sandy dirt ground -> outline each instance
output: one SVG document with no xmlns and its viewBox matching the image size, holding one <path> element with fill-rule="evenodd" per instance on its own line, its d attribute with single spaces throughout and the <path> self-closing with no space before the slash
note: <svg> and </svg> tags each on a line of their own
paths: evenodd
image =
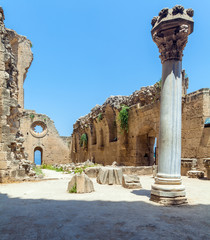
<svg viewBox="0 0 210 240">
<path fill-rule="evenodd" d="M 189 205 L 174 207 L 165 207 L 150 201 L 150 191 L 151 185 L 155 180 L 150 176 L 141 176 L 142 190 L 132 190 L 126 189 L 121 186 L 98 185 L 93 178 L 95 192 L 86 194 L 71 194 L 66 191 L 68 183 L 72 175 L 59 173 L 52 171 L 44 170 L 46 178 L 55 180 L 49 180 L 37 182 L 26 182 L 0 185 L 0 240 L 74 240 L 78 239 L 83 240 L 89 239 L 94 240 L 116 240 L 167 239 L 206 240 L 210 239 L 210 181 L 206 180 L 190 179 L 183 177 L 183 182 L 186 188 Z"/>
</svg>

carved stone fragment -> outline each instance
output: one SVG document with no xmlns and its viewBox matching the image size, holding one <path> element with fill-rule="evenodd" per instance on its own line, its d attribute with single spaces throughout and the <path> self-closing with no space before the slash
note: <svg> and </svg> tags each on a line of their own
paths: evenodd
<svg viewBox="0 0 210 240">
<path fill-rule="evenodd" d="M 174 15 L 179 14 L 177 13 L 183 14 L 184 10 L 184 7 L 180 5 L 177 5 L 173 7 L 172 15 L 173 14 Z"/>
<path fill-rule="evenodd" d="M 102 167 L 104 168 L 100 168 L 97 178 L 97 182 L 100 184 L 117 185 L 121 185 L 122 183 L 122 179 L 123 173 L 122 175 L 122 170 L 121 168 L 111 167 Z"/>
<path fill-rule="evenodd" d="M 159 13 L 159 15 L 161 19 L 166 17 L 168 14 L 168 10 L 170 9 L 166 8 L 163 8 Z"/>
<path fill-rule="evenodd" d="M 186 10 L 186 14 L 187 13 L 189 17 L 193 17 L 194 15 L 194 10 L 191 8 L 190 8 Z"/>
<path fill-rule="evenodd" d="M 142 188 L 140 181 L 140 177 L 139 177 L 135 175 L 123 175 L 122 184 L 122 185 L 124 188 L 133 189 L 138 189 Z"/>
</svg>

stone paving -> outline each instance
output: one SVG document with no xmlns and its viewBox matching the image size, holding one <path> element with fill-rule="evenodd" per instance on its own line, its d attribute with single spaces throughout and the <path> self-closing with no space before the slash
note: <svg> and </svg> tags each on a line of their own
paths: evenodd
<svg viewBox="0 0 210 240">
<path fill-rule="evenodd" d="M 53 172 L 45 169 L 45 176 L 48 178 L 59 178 L 56 180 L 52 180 L 36 182 L 26 182 L 0 185 L 0 240 L 33 240 L 37 239 L 42 240 L 57 240 L 61 239 L 65 240 L 74 239 L 114 240 L 165 239 L 184 239 L 189 240 L 206 239 L 210 239 L 210 181 L 206 180 L 192 179 L 183 176 L 183 182 L 186 188 L 189 205 L 177 207 L 165 207 L 150 201 L 150 193 L 151 185 L 155 180 L 150 176 L 141 176 L 142 189 L 138 190 L 126 189 L 118 185 L 100 185 L 93 178 L 95 192 L 84 194 L 70 194 L 66 192 L 68 183 L 72 175 Z"/>
</svg>

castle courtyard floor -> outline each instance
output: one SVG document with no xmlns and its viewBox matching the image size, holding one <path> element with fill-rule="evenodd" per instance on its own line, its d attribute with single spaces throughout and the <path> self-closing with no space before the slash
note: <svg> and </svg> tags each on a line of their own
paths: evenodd
<svg viewBox="0 0 210 240">
<path fill-rule="evenodd" d="M 121 186 L 98 185 L 93 178 L 95 192 L 86 194 L 71 194 L 66 191 L 69 180 L 72 175 L 58 173 L 44 169 L 47 179 L 54 178 L 58 179 L 35 182 L 26 182 L 0 185 L 0 240 L 74 240 L 78 239 L 83 240 L 89 239 L 94 240 L 115 240 L 168 239 L 181 239 L 192 240 L 203 239 L 205 240 L 210 239 L 210 180 L 189 179 L 183 176 L 183 182 L 186 187 L 188 201 L 188 205 L 180 206 L 165 207 L 150 201 L 150 191 L 151 185 L 155 180 L 150 176 L 141 176 L 142 190 L 132 190 L 126 189 Z"/>
</svg>

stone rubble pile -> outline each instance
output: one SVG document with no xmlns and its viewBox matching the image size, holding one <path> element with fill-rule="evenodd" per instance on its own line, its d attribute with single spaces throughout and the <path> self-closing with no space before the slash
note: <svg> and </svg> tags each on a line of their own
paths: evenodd
<svg viewBox="0 0 210 240">
<path fill-rule="evenodd" d="M 82 163 L 77 163 L 61 164 L 55 164 L 51 165 L 55 168 L 59 168 L 57 169 L 61 168 L 65 171 L 68 172 L 73 171 L 77 168 L 82 168 L 89 167 L 93 168 L 95 166 L 93 162 L 88 159 L 88 160 Z M 100 166 L 99 164 L 98 166 Z"/>
</svg>

